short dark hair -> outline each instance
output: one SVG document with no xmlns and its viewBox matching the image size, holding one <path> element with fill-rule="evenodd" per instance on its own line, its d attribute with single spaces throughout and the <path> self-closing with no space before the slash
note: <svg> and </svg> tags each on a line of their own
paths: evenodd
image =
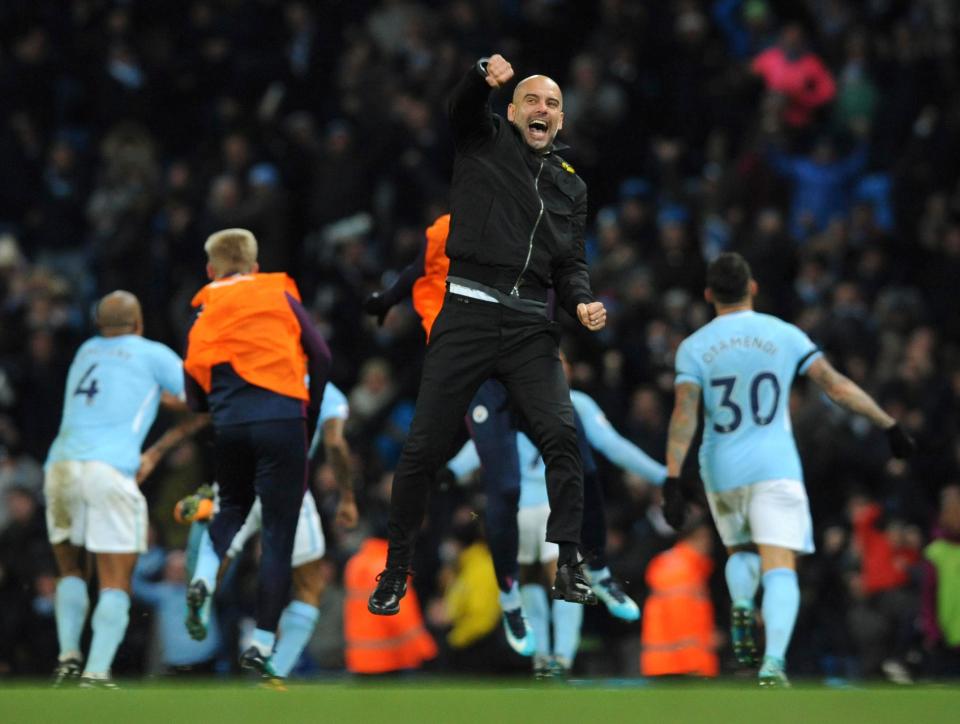
<svg viewBox="0 0 960 724">
<path fill-rule="evenodd" d="M 719 255 L 709 266 L 707 272 L 707 287 L 712 291 L 715 301 L 721 304 L 733 304 L 743 300 L 749 295 L 749 284 L 752 278 L 750 266 L 740 254 L 732 252 L 726 252 Z"/>
</svg>

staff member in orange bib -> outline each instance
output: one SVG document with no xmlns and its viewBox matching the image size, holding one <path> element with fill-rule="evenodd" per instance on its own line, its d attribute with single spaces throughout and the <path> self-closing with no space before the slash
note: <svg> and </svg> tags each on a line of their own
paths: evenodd
<svg viewBox="0 0 960 724">
<path fill-rule="evenodd" d="M 215 468 L 220 490 L 220 510 L 208 529 L 216 555 L 222 559 L 258 495 L 262 504 L 262 546 L 255 630 L 251 646 L 241 656 L 241 665 L 270 677 L 276 676 L 270 664 L 278 621 L 289 595 L 292 551 L 299 512 L 306 487 L 308 447 L 331 363 L 330 351 L 301 304 L 296 284 L 284 273 L 258 273 L 256 238 L 246 229 L 225 229 L 210 236 L 204 244 L 208 259 L 207 273 L 212 282 L 199 291 L 191 303 L 200 310 L 189 334 L 184 366 L 188 401 L 195 410 L 210 410 L 215 432 Z"/>
<path fill-rule="evenodd" d="M 444 214 L 436 219 L 425 231 L 425 241 L 417 258 L 401 271 L 392 285 L 384 291 L 371 294 L 364 302 L 364 310 L 369 314 L 377 316 L 380 325 L 390 309 L 408 296 L 412 297 L 414 307 L 421 320 L 428 342 L 433 324 L 443 304 L 450 261 L 446 254 L 446 243 L 450 227 L 450 214 Z"/>
</svg>

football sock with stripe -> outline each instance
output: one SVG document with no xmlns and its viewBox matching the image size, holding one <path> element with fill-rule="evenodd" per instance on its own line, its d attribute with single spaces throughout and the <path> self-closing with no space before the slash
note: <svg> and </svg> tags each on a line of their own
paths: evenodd
<svg viewBox="0 0 960 724">
<path fill-rule="evenodd" d="M 737 552 L 729 556 L 725 568 L 725 576 L 731 600 L 735 606 L 753 609 L 756 594 L 760 581 L 760 569 L 761 563 L 759 554 L 748 552 Z"/>
<path fill-rule="evenodd" d="M 319 617 L 319 610 L 310 604 L 293 599 L 287 606 L 282 613 L 279 623 L 279 634 L 271 662 L 277 674 L 282 677 L 287 677 L 299 660 L 311 637 Z"/>
<path fill-rule="evenodd" d="M 576 654 L 579 643 L 584 606 L 579 604 L 561 600 L 553 600 L 552 607 L 553 639 L 553 652 L 555 656 L 563 660 L 565 666 L 570 666 Z"/>
<path fill-rule="evenodd" d="M 520 587 L 520 594 L 525 615 L 535 637 L 536 656 L 548 656 L 550 652 L 550 616 L 549 603 L 546 590 L 541 584 L 526 584 Z"/>
<path fill-rule="evenodd" d="M 522 600 L 517 582 L 513 580 L 509 589 L 505 591 L 501 590 L 499 593 L 500 608 L 504 611 L 514 610 L 522 605 Z"/>
<path fill-rule="evenodd" d="M 764 589 L 762 607 L 766 641 L 765 656 L 773 657 L 782 661 L 786 653 L 799 610 L 800 594 L 796 572 L 788 568 L 774 568 L 763 574 L 763 583 Z"/>
<path fill-rule="evenodd" d="M 119 589 L 107 588 L 101 590 L 98 602 L 92 617 L 93 636 L 84 673 L 103 676 L 109 674 L 117 650 L 124 637 L 129 619 L 130 598 L 126 592 Z"/>
<path fill-rule="evenodd" d="M 55 594 L 55 616 L 61 660 L 70 657 L 81 658 L 80 647 L 80 641 L 89 606 L 89 599 L 86 581 L 76 576 L 65 576 L 58 581 Z"/>
</svg>

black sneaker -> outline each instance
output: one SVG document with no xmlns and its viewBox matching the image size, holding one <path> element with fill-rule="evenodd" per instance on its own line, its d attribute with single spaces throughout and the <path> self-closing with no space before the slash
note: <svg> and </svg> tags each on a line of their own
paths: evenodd
<svg viewBox="0 0 960 724">
<path fill-rule="evenodd" d="M 583 561 L 575 564 L 565 564 L 558 567 L 554 585 L 550 592 L 550 599 L 565 600 L 570 602 L 588 605 L 596 605 L 598 600 L 583 572 Z"/>
<path fill-rule="evenodd" d="M 85 689 L 95 689 L 118 690 L 119 686 L 109 677 L 91 676 L 81 676 L 79 680 L 78 688 Z"/>
<path fill-rule="evenodd" d="M 74 683 L 80 676 L 82 672 L 82 661 L 78 658 L 72 657 L 58 662 L 54 671 L 51 684 L 55 689 L 66 684 Z"/>
<path fill-rule="evenodd" d="M 403 567 L 387 567 L 376 578 L 378 585 L 368 601 L 368 609 L 370 613 L 377 615 L 396 615 L 399 611 L 399 605 L 406 592 L 409 571 Z"/>
</svg>

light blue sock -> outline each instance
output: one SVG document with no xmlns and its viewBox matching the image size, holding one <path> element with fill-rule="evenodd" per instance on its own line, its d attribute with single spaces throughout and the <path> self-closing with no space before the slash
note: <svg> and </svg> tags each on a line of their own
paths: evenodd
<svg viewBox="0 0 960 724">
<path fill-rule="evenodd" d="M 604 566 L 598 569 L 588 568 L 588 576 L 589 580 L 593 585 L 613 576 L 607 566 Z"/>
<path fill-rule="evenodd" d="M 279 635 L 275 651 L 271 660 L 274 669 L 279 676 L 287 677 L 296 664 L 309 641 L 319 617 L 319 611 L 316 607 L 301 601 L 293 600 L 284 610 L 279 621 Z"/>
<path fill-rule="evenodd" d="M 92 616 L 93 637 L 84 673 L 99 676 L 105 676 L 109 674 L 116 652 L 125 635 L 129 619 L 130 597 L 124 590 L 108 588 L 100 591 L 99 600 Z"/>
<path fill-rule="evenodd" d="M 221 562 L 219 557 L 216 553 L 208 530 L 204 530 L 200 540 L 200 545 L 197 557 L 196 566 L 192 580 L 203 580 L 205 583 L 209 592 L 213 593 L 216 588 L 217 576 Z"/>
<path fill-rule="evenodd" d="M 764 589 L 762 607 L 766 641 L 765 656 L 770 656 L 780 660 L 784 660 L 799 610 L 800 594 L 796 572 L 788 568 L 774 568 L 763 574 L 763 585 Z"/>
<path fill-rule="evenodd" d="M 578 648 L 580 639 L 580 633 L 583 616 L 583 605 L 561 600 L 554 600 L 552 606 L 552 618 L 554 639 L 553 652 L 555 656 L 562 660 L 563 665 L 569 668 L 572 664 Z"/>
<path fill-rule="evenodd" d="M 269 658 L 272 654 L 276 639 L 276 633 L 257 628 L 255 628 L 251 640 L 251 645 L 257 648 L 264 657 Z"/>
<path fill-rule="evenodd" d="M 548 656 L 550 651 L 549 602 L 545 588 L 538 584 L 526 584 L 520 587 L 520 595 L 525 615 L 535 637 L 535 655 L 542 656 Z"/>
<path fill-rule="evenodd" d="M 507 592 L 499 591 L 499 598 L 500 606 L 503 611 L 512 610 L 522 606 L 522 601 L 517 581 L 513 581 L 510 590 Z"/>
<path fill-rule="evenodd" d="M 737 552 L 729 556 L 725 568 L 725 576 L 730 596 L 734 606 L 754 609 L 754 601 L 760 581 L 760 570 L 761 562 L 759 554 L 748 552 Z"/>
<path fill-rule="evenodd" d="M 61 660 L 68 657 L 81 658 L 80 641 L 89 606 L 89 599 L 87 585 L 83 579 L 75 576 L 65 576 L 58 581 L 55 594 L 55 615 Z"/>
</svg>

